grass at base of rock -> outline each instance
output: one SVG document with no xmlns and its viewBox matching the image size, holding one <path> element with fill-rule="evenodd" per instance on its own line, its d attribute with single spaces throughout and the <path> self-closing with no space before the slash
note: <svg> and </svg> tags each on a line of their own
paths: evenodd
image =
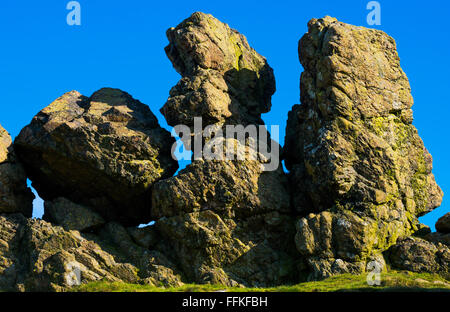
<svg viewBox="0 0 450 312">
<path fill-rule="evenodd" d="M 193 285 L 187 284 L 181 287 L 173 288 L 156 287 L 145 285 L 101 281 L 88 283 L 74 288 L 70 291 L 81 292 L 214 292 L 218 291 L 237 292 L 324 292 L 347 291 L 450 291 L 450 280 L 436 274 L 404 272 L 392 271 L 388 273 L 381 273 L 381 285 L 377 286 L 369 286 L 367 282 L 367 274 L 357 275 L 345 274 L 331 277 L 322 281 L 308 282 L 293 285 L 268 288 L 230 288 L 218 285 Z"/>
</svg>

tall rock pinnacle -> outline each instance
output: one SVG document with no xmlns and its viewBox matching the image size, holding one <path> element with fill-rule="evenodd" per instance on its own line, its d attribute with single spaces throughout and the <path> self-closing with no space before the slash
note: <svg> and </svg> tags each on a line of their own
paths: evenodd
<svg viewBox="0 0 450 312">
<path fill-rule="evenodd" d="M 285 150 L 286 164 L 290 171 L 294 208 L 305 217 L 297 223 L 297 246 L 302 255 L 307 257 L 310 266 L 318 275 L 326 275 L 332 270 L 338 258 L 350 263 L 343 271 L 359 270 L 364 261 L 393 244 L 399 236 L 406 236 L 421 228 L 417 218 L 439 206 L 443 195 L 432 174 L 432 159 L 411 122 L 413 101 L 408 80 L 401 68 L 394 40 L 381 31 L 344 24 L 331 17 L 312 19 L 308 25 L 309 30 L 299 42 L 299 57 L 305 70 L 301 77 L 301 105 L 296 105 L 289 114 Z"/>
<path fill-rule="evenodd" d="M 152 212 L 162 239 L 168 242 L 165 254 L 172 253 L 174 262 L 178 264 L 192 282 L 255 285 L 275 285 L 295 278 L 295 267 L 291 252 L 295 247 L 293 243 L 294 232 L 287 189 L 287 179 L 280 166 L 274 171 L 263 171 L 261 164 L 264 160 L 258 157 L 254 160 L 220 160 L 196 159 L 176 176 L 156 183 L 153 189 Z M 171 126 L 180 123 L 192 128 L 194 117 L 202 117 L 204 127 L 212 125 L 225 132 L 225 125 L 262 125 L 261 114 L 270 110 L 271 96 L 275 90 L 274 76 L 265 59 L 248 46 L 246 38 L 210 15 L 197 12 L 176 27 L 168 30 L 169 45 L 166 51 L 174 66 L 184 76 L 171 91 L 169 99 L 161 111 Z M 227 138 L 233 148 L 237 145 L 241 147 L 242 142 Z M 225 144 L 224 153 L 230 148 Z"/>
</svg>

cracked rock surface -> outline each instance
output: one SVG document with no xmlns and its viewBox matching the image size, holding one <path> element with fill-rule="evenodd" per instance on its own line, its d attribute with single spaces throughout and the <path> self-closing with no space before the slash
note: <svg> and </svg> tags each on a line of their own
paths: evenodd
<svg viewBox="0 0 450 312">
<path fill-rule="evenodd" d="M 16 139 L 14 145 L 18 156 L 24 164 L 27 174 L 32 181 L 34 187 L 43 199 L 49 201 L 64 197 L 72 201 L 92 208 L 108 220 L 115 220 L 132 225 L 150 222 L 150 199 L 149 190 L 154 183 L 162 178 L 170 177 L 178 168 L 177 162 L 171 157 L 171 146 L 174 141 L 169 132 L 160 127 L 156 118 L 148 107 L 121 90 L 108 88 L 103 88 L 88 98 L 75 91 L 66 93 L 37 114 L 29 125 L 24 128 Z"/>
<path fill-rule="evenodd" d="M 198 283 L 216 283 L 228 285 L 264 286 L 277 285 L 295 279 L 296 274 L 293 239 L 294 231 L 287 188 L 287 181 L 280 164 L 276 171 L 264 171 L 262 165 L 265 160 L 259 155 L 253 160 L 220 160 L 196 159 L 176 176 L 156 183 L 153 189 L 152 204 L 152 215 L 156 220 L 156 226 L 166 244 L 164 254 L 170 254 L 191 281 Z M 183 123 L 194 131 L 193 135 L 205 136 L 204 142 L 214 144 L 214 137 L 193 128 L 194 117 L 202 117 L 203 126 L 213 126 L 226 134 L 226 125 L 262 125 L 261 114 L 270 110 L 271 97 L 275 90 L 275 82 L 272 70 L 264 58 L 249 46 L 245 37 L 210 15 L 197 12 L 176 27 L 168 30 L 167 35 L 170 43 L 166 48 L 166 52 L 174 67 L 183 77 L 170 92 L 170 98 L 161 110 L 169 125 Z M 232 145 L 223 144 L 223 153 L 236 146 L 246 154 L 253 152 L 259 154 L 249 143 L 230 138 L 224 140 Z"/>
</svg>

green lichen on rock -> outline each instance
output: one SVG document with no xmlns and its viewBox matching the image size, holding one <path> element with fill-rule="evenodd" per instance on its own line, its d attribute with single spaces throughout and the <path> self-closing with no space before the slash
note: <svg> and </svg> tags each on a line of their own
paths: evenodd
<svg viewBox="0 0 450 312">
<path fill-rule="evenodd" d="M 294 207 L 303 217 L 310 213 L 318 214 L 300 220 L 297 235 L 297 246 L 304 257 L 316 257 L 316 253 L 326 250 L 325 254 L 319 254 L 320 261 L 331 262 L 338 258 L 353 264 L 361 262 L 362 271 L 372 255 L 382 253 L 399 239 L 422 229 L 417 218 L 439 206 L 443 195 L 432 174 L 432 159 L 413 125 L 411 108 L 413 101 L 408 80 L 401 68 L 394 40 L 381 31 L 348 25 L 330 17 L 320 19 L 312 19 L 308 25 L 309 30 L 299 42 L 300 61 L 305 69 L 301 77 L 301 105 L 296 105 L 289 114 L 286 139 L 285 156 L 287 166 L 290 171 Z M 328 222 L 328 227 L 322 228 L 312 220 L 330 212 L 333 220 L 344 220 Z M 331 233 L 328 249 L 312 243 L 322 239 L 327 232 Z M 347 228 L 343 237 L 338 236 L 340 223 Z M 320 270 L 309 264 L 313 272 Z"/>
<path fill-rule="evenodd" d="M 156 286 L 182 286 L 180 277 L 163 255 L 146 250 L 134 244 L 121 226 L 115 226 L 106 238 L 99 234 L 82 234 L 77 231 L 66 231 L 62 227 L 53 225 L 43 220 L 27 219 L 20 214 L 0 215 L 0 290 L 5 291 L 64 291 L 71 287 L 84 283 L 96 281 L 138 283 Z M 116 247 L 107 247 L 113 239 Z M 107 225 L 103 231 L 111 230 L 111 225 Z"/>
</svg>

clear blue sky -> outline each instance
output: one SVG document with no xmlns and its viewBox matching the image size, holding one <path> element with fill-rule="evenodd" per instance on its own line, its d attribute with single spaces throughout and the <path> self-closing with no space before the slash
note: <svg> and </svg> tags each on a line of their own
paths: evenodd
<svg viewBox="0 0 450 312">
<path fill-rule="evenodd" d="M 280 136 L 283 143 L 287 113 L 293 105 L 299 102 L 299 78 L 302 68 L 298 61 L 297 42 L 306 31 L 308 19 L 329 15 L 351 24 L 366 26 L 367 1 L 298 0 L 294 1 L 143 1 L 79 0 L 81 7 L 81 26 L 68 26 L 66 22 L 66 0 L 35 0 L 31 1 L 1 0 L 0 7 L 1 48 L 0 53 L 0 88 L 1 92 L 0 123 L 15 137 L 37 112 L 65 92 L 75 89 L 87 95 L 104 86 L 120 88 L 148 105 L 157 116 L 162 126 L 168 127 L 158 109 L 166 102 L 170 88 L 178 82 L 179 76 L 173 69 L 163 50 L 167 43 L 165 29 L 176 25 L 195 11 L 209 13 L 246 35 L 251 45 L 261 54 L 267 57 L 269 63 L 274 69 L 277 81 L 277 91 L 273 98 L 273 111 L 262 116 L 267 124 L 280 125 Z M 448 37 L 448 17 L 450 6 L 447 1 L 395 1 L 381 0 L 381 25 L 374 27 L 385 31 L 396 40 L 402 66 L 410 81 L 414 98 L 414 123 L 434 159 L 434 171 L 438 183 L 445 192 L 450 191 L 450 164 L 448 160 L 450 125 L 450 100 L 446 92 L 450 87 L 450 41 Z M 420 220 L 434 229 L 436 219 L 450 210 L 448 197 L 444 197 L 443 205 Z M 36 201 L 36 216 L 42 214 L 41 202 Z"/>
</svg>

